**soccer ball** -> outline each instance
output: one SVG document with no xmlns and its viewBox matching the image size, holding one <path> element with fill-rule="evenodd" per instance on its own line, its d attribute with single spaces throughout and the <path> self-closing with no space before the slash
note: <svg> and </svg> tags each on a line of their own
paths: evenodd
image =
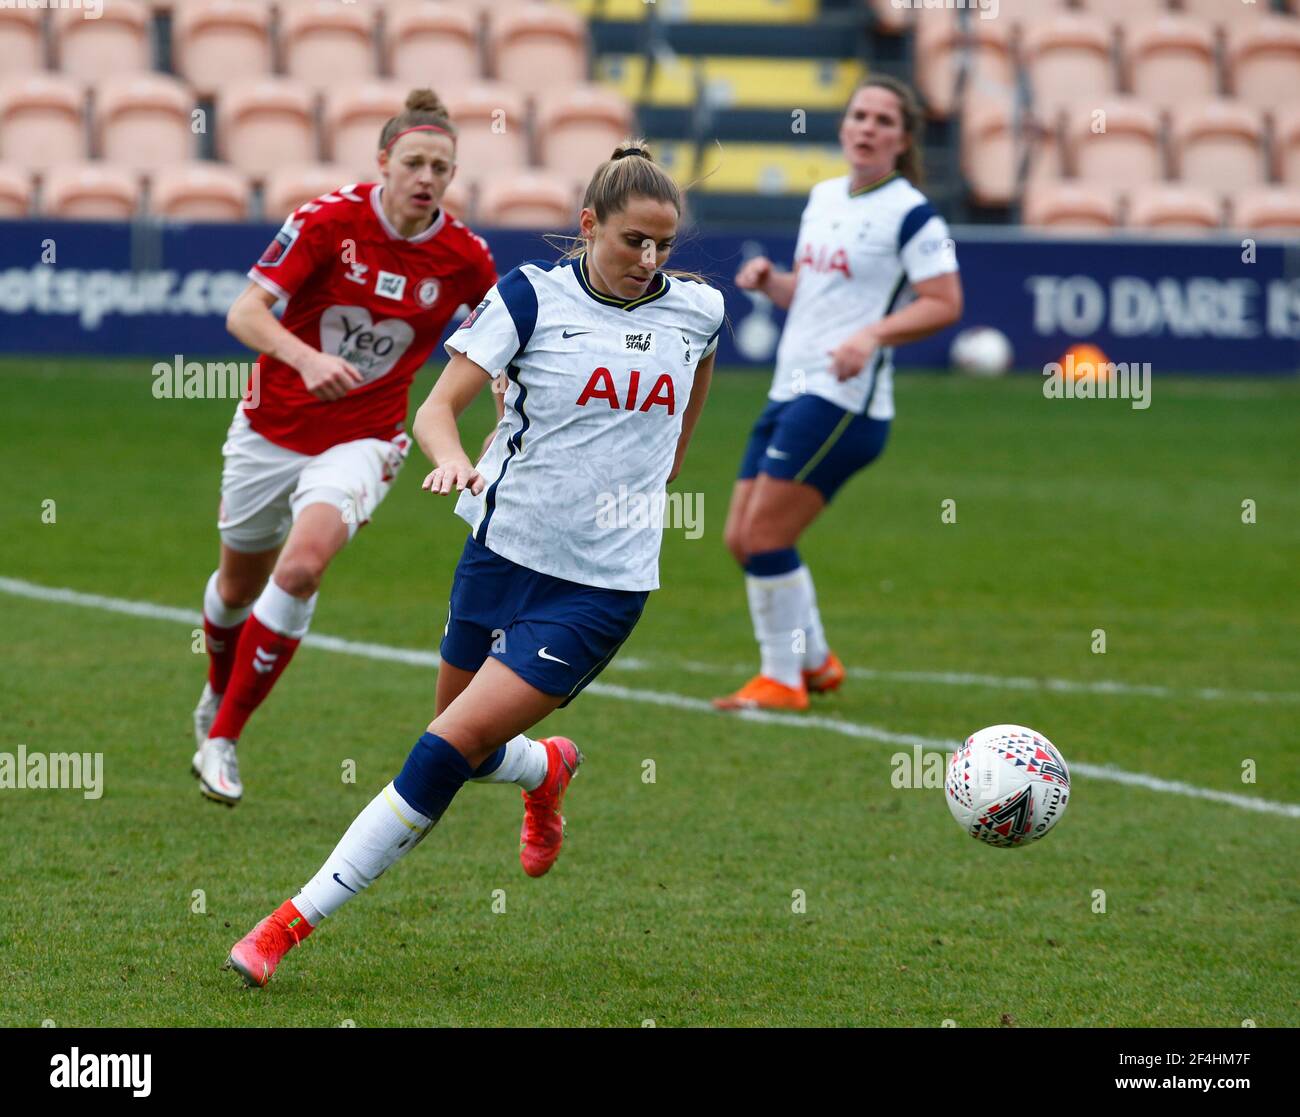
<svg viewBox="0 0 1300 1117">
<path fill-rule="evenodd" d="M 970 736 L 949 760 L 945 787 L 948 806 L 959 825 L 972 837 L 997 847 L 1014 847 L 1037 841 L 1052 829 L 1064 814 L 1069 799 L 1069 772 L 1060 751 L 1043 735 L 1024 726 L 1004 724 L 985 728 Z"/>
<path fill-rule="evenodd" d="M 971 375 L 991 377 L 1003 374 L 1010 368 L 1013 356 L 1010 342 L 1001 331 L 990 327 L 974 327 L 962 331 L 954 338 L 950 352 L 950 360 L 953 366 Z"/>
</svg>

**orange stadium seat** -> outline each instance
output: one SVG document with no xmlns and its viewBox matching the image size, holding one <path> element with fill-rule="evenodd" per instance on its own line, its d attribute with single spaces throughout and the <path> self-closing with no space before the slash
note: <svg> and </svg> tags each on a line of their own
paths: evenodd
<svg viewBox="0 0 1300 1117">
<path fill-rule="evenodd" d="M 52 13 L 54 52 L 57 68 L 82 80 L 92 81 L 124 72 L 146 72 L 151 68 L 150 11 L 141 0 L 110 0 L 101 4 L 100 18 L 88 20 L 82 7 L 57 8 Z"/>
<path fill-rule="evenodd" d="M 998 0 L 994 22 L 1001 22 L 1012 27 L 1022 36 L 1028 26 L 1058 17 L 1063 14 L 1069 14 L 1070 0 Z M 971 18 L 978 18 L 978 11 L 972 11 Z"/>
<path fill-rule="evenodd" d="M 95 91 L 94 125 L 98 148 L 102 157 L 121 166 L 143 170 L 191 159 L 194 153 L 194 134 L 191 128 L 193 100 L 187 87 L 177 79 L 163 74 L 129 74 L 101 81 Z"/>
<path fill-rule="evenodd" d="M 633 134 L 633 113 L 627 102 L 618 94 L 599 86 L 585 85 L 542 100 L 538 110 L 538 136 L 543 165 L 553 173 L 568 177 L 585 179 L 596 166 L 608 159 L 621 140 Z"/>
<path fill-rule="evenodd" d="M 1180 0 L 1177 6 L 1186 14 L 1193 15 L 1209 21 L 1225 31 L 1257 16 L 1266 15 L 1270 8 L 1269 0 L 1256 0 L 1252 3 L 1247 3 L 1242 0 Z"/>
<path fill-rule="evenodd" d="M 1145 20 L 1158 17 L 1169 12 L 1169 6 L 1166 0 L 1079 0 L 1078 6 L 1086 15 L 1125 27 L 1134 20 Z"/>
<path fill-rule="evenodd" d="M 526 166 L 528 162 L 528 123 L 523 98 L 513 87 L 497 83 L 478 83 L 448 91 L 444 99 L 458 132 L 458 174 L 468 181 L 475 181 L 488 174 Z"/>
<path fill-rule="evenodd" d="M 479 221 L 488 226 L 531 228 L 570 228 L 576 223 L 577 215 L 576 185 L 564 178 L 537 172 L 525 172 L 486 181 L 482 187 L 478 208 Z"/>
<path fill-rule="evenodd" d="M 388 9 L 386 26 L 386 47 L 393 80 L 415 87 L 431 86 L 436 90 L 450 89 L 454 83 L 476 82 L 482 78 L 479 42 L 479 20 L 477 15 L 448 4 L 436 4 L 421 0 L 409 0 Z"/>
<path fill-rule="evenodd" d="M 251 192 L 247 179 L 233 168 L 214 163 L 193 162 L 162 169 L 153 175 L 150 210 L 156 216 L 173 220 L 240 221 L 247 219 Z"/>
<path fill-rule="evenodd" d="M 1130 97 L 1096 101 L 1091 107 L 1080 106 L 1070 111 L 1065 120 L 1070 169 L 1080 181 L 1133 184 L 1160 181 L 1164 176 L 1164 162 L 1160 145 L 1160 121 L 1156 110 L 1144 102 Z M 1093 130 L 1104 123 L 1104 131 Z"/>
<path fill-rule="evenodd" d="M 1022 153 L 1027 149 L 1032 133 L 1027 131 L 1018 139 L 1017 128 L 1024 130 L 1033 127 L 1027 119 L 1017 120 L 1014 104 L 1011 98 L 971 98 L 962 104 L 960 166 L 972 199 L 978 204 L 989 206 L 1008 206 L 1017 194 Z"/>
<path fill-rule="evenodd" d="M 38 170 L 57 164 L 81 161 L 88 157 L 85 115 L 85 93 L 81 85 L 67 78 L 51 74 L 29 74 L 0 84 L 0 159 Z"/>
<path fill-rule="evenodd" d="M 33 193 L 30 172 L 24 168 L 11 165 L 0 165 L 0 218 L 19 218 L 27 216 L 29 212 Z"/>
<path fill-rule="evenodd" d="M 43 30 L 46 14 L 44 9 L 21 7 L 2 7 L 0 11 L 0 75 L 15 76 L 28 72 L 42 70 L 44 66 Z"/>
<path fill-rule="evenodd" d="M 280 7 L 280 40 L 287 75 L 321 91 L 339 82 L 357 82 L 376 77 L 375 9 L 361 4 L 341 4 L 336 0 L 298 0 Z"/>
<path fill-rule="evenodd" d="M 1186 182 L 1218 191 L 1242 190 L 1261 185 L 1266 180 L 1262 145 L 1263 125 L 1260 113 L 1247 105 L 1228 100 L 1216 100 L 1178 110 L 1172 114 L 1172 151 L 1176 177 Z"/>
<path fill-rule="evenodd" d="M 379 175 L 377 161 L 380 133 L 388 120 L 402 111 L 408 90 L 405 85 L 378 81 L 340 87 L 327 91 L 324 118 L 328 153 L 336 165 L 350 167 L 353 181 L 374 181 Z"/>
<path fill-rule="evenodd" d="M 1261 190 L 1248 192 L 1235 199 L 1229 199 L 1232 215 L 1231 226 L 1236 229 L 1261 232 L 1294 233 L 1300 231 L 1300 189 L 1269 188 Z"/>
<path fill-rule="evenodd" d="M 1214 192 L 1199 187 L 1174 184 L 1158 183 L 1134 188 L 1129 197 L 1128 222 L 1132 227 L 1192 233 L 1219 228 L 1222 222 L 1222 206 L 1219 198 Z"/>
<path fill-rule="evenodd" d="M 1300 187 L 1300 103 L 1278 108 L 1273 114 L 1274 134 L 1275 174 L 1280 181 L 1294 187 Z"/>
<path fill-rule="evenodd" d="M 270 6 L 263 0 L 177 0 L 172 26 L 174 58 L 177 72 L 191 84 L 201 96 L 211 96 L 224 84 L 257 79 L 271 74 Z"/>
<path fill-rule="evenodd" d="M 221 156 L 240 170 L 259 180 L 279 166 L 316 162 L 317 146 L 313 123 L 315 98 L 308 88 L 290 79 L 266 78 L 254 83 L 236 82 L 221 89 L 217 98 L 218 144 Z"/>
<path fill-rule="evenodd" d="M 472 212 L 472 189 L 457 177 L 449 185 L 442 201 L 442 207 L 452 217 L 467 223 Z"/>
<path fill-rule="evenodd" d="M 487 42 L 492 74 L 499 81 L 507 81 L 526 95 L 532 96 L 588 81 L 587 25 L 580 15 L 567 9 L 540 4 L 520 4 L 490 11 Z"/>
<path fill-rule="evenodd" d="M 1209 99 L 1218 95 L 1218 82 L 1215 58 L 1215 41 L 1212 26 L 1207 22 L 1193 17 L 1167 16 L 1141 21 L 1124 28 L 1124 59 L 1128 85 L 1133 94 L 1166 110 L 1182 104 Z"/>
<path fill-rule="evenodd" d="M 1119 226 L 1119 207 L 1117 193 L 1112 187 L 1096 183 L 1044 182 L 1031 185 L 1026 191 L 1023 209 L 1024 222 L 1028 225 L 1060 229 L 1083 230 L 1108 230 Z"/>
<path fill-rule="evenodd" d="M 1228 52 L 1229 86 L 1237 97 L 1263 110 L 1295 97 L 1300 87 L 1300 20 L 1280 16 L 1233 24 L 1228 30 Z"/>
<path fill-rule="evenodd" d="M 890 0 L 865 0 L 866 6 L 872 14 L 874 28 L 883 34 L 894 35 L 902 35 L 914 26 L 915 9 L 896 5 Z"/>
<path fill-rule="evenodd" d="M 278 168 L 268 176 L 264 190 L 264 216 L 269 221 L 281 221 L 304 203 L 331 193 L 344 186 L 356 184 L 361 181 L 373 181 L 377 174 L 364 179 L 358 177 L 354 170 L 334 164 L 313 164 Z"/>
<path fill-rule="evenodd" d="M 1105 22 L 1085 15 L 1063 15 L 1029 24 L 1022 35 L 1022 51 L 1032 89 L 1036 114 L 1046 120 L 1067 109 L 1078 107 L 1114 93 L 1117 87 L 1112 59 L 1112 31 Z"/>
<path fill-rule="evenodd" d="M 52 168 L 45 174 L 42 204 L 42 212 L 52 217 L 101 220 L 127 220 L 135 215 L 139 207 L 141 190 L 137 177 L 131 169 L 100 162 L 67 164 Z"/>
<path fill-rule="evenodd" d="M 1008 25 L 998 20 L 983 20 L 974 15 L 963 26 L 955 9 L 933 9 L 919 12 L 916 24 L 916 83 L 928 111 L 933 117 L 946 118 L 954 112 L 958 81 L 964 72 L 964 97 L 974 99 L 986 96 L 990 90 L 1003 91 L 1013 88 L 1014 74 Z"/>
</svg>

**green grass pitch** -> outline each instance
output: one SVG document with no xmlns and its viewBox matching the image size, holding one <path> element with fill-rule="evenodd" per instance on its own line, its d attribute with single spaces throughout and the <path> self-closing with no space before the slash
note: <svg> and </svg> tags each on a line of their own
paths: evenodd
<svg viewBox="0 0 1300 1117">
<path fill-rule="evenodd" d="M 920 373 L 899 376 L 897 424 L 882 460 L 851 482 L 803 543 L 833 646 L 857 674 L 813 714 L 880 731 L 874 740 L 813 723 L 741 721 L 690 705 L 740 684 L 756 664 L 741 579 L 720 542 L 730 484 L 768 378 L 720 373 L 678 488 L 704 494 L 704 536 L 665 535 L 661 589 L 600 687 L 543 725 L 576 738 L 589 758 L 566 803 L 570 834 L 555 870 L 535 882 L 517 864 L 518 790 L 468 786 L 427 841 L 287 959 L 269 989 L 248 991 L 219 967 L 234 940 L 311 876 L 357 811 L 396 771 L 433 712 L 433 670 L 305 646 L 240 743 L 246 800 L 233 812 L 202 801 L 189 774 L 190 714 L 205 673 L 186 622 L 124 615 L 0 591 L 0 750 L 103 752 L 104 795 L 93 801 L 74 790 L 0 790 L 0 1025 L 563 1025 L 1028 1025 L 1293 1026 L 1300 1024 L 1296 867 L 1300 817 L 1100 777 L 1102 766 L 1276 805 L 1300 804 L 1297 726 L 1300 385 L 1293 381 L 1156 378 L 1149 411 L 1118 401 L 1046 401 L 1035 376 L 983 382 Z M 220 447 L 231 403 L 153 399 L 149 360 L 0 361 L 0 577 L 196 611 L 215 559 Z M 436 648 L 464 528 L 447 502 L 418 492 L 426 463 L 417 450 L 380 513 L 327 574 L 313 627 L 319 634 L 428 652 Z M 981 726 L 1010 720 L 1039 728 L 1078 766 L 1069 813 L 1047 840 L 1022 850 L 996 851 L 962 836 L 937 789 L 892 786 L 902 734 L 953 743 Z M 464 422 L 467 445 L 483 436 L 491 404 L 484 396 Z M 1005 682 L 1017 679 L 1123 684 L 1114 688 Z M 418 404 L 434 379 L 426 370 L 411 397 Z"/>
</svg>

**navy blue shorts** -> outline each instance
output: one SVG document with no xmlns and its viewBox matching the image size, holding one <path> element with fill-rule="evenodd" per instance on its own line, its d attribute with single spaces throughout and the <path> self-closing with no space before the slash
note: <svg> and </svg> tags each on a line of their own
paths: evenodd
<svg viewBox="0 0 1300 1117">
<path fill-rule="evenodd" d="M 848 478 L 877 458 L 883 450 L 890 428 L 890 421 L 873 419 L 844 409 L 816 395 L 805 394 L 788 401 L 770 401 L 754 425 L 741 464 L 739 479 L 746 480 L 763 473 L 778 479 L 803 482 L 819 490 L 828 503 Z"/>
<path fill-rule="evenodd" d="M 469 535 L 454 576 L 448 620 L 440 651 L 441 659 L 462 670 L 477 671 L 491 654 L 531 685 L 546 694 L 565 696 L 564 707 L 606 667 L 635 627 L 650 591 L 624 591 L 587 586 L 530 570 L 492 552 Z"/>
</svg>

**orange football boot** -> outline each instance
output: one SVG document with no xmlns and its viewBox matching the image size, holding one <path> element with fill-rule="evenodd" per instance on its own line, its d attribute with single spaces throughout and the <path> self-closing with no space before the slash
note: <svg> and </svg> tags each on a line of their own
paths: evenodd
<svg viewBox="0 0 1300 1117">
<path fill-rule="evenodd" d="M 564 737 L 540 739 L 548 753 L 548 772 L 542 783 L 535 790 L 521 792 L 526 807 L 521 831 L 520 860 L 525 872 L 532 877 L 539 877 L 547 873 L 558 857 L 563 840 L 565 820 L 561 812 L 562 802 L 568 786 L 584 758 L 574 742 Z"/>
<path fill-rule="evenodd" d="M 843 682 L 846 674 L 842 663 L 833 652 L 829 652 L 826 661 L 816 670 L 804 670 L 802 673 L 805 686 L 810 693 L 828 693 L 837 689 Z"/>
<path fill-rule="evenodd" d="M 315 930 L 288 900 L 274 912 L 257 923 L 253 929 L 232 948 L 223 968 L 235 969 L 249 986 L 265 987 L 285 954 Z"/>
<path fill-rule="evenodd" d="M 713 706 L 725 710 L 759 709 L 776 710 L 806 710 L 809 706 L 807 689 L 802 683 L 798 688 L 790 687 L 770 677 L 757 675 L 732 695 L 713 699 Z"/>
</svg>

